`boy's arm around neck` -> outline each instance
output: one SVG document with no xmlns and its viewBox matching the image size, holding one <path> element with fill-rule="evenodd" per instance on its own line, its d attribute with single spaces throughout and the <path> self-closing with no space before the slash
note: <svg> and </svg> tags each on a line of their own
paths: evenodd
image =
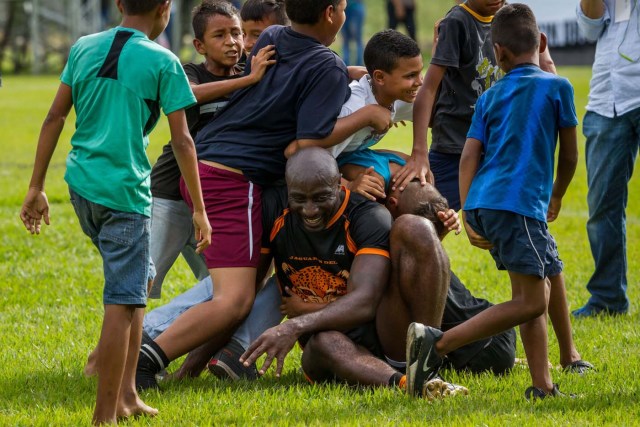
<svg viewBox="0 0 640 427">
<path fill-rule="evenodd" d="M 41 128 L 38 143 L 33 170 L 28 192 L 23 203 L 20 215 L 24 225 L 31 234 L 40 234 L 40 221 L 44 217 L 45 224 L 49 225 L 48 201 L 44 189 L 45 179 L 49 164 L 56 147 L 67 117 L 73 105 L 71 87 L 62 82 Z"/>
<path fill-rule="evenodd" d="M 171 134 L 171 145 L 182 176 L 189 192 L 193 205 L 193 220 L 195 228 L 195 237 L 198 242 L 196 252 L 200 253 L 211 243 L 211 228 L 205 210 L 201 188 L 198 167 L 198 162 L 195 147 L 192 139 L 188 131 L 184 110 L 180 109 L 167 115 Z"/>
<path fill-rule="evenodd" d="M 391 113 L 388 109 L 376 104 L 369 104 L 349 115 L 338 119 L 331 134 L 323 139 L 300 139 L 293 142 L 289 145 L 285 151 L 285 156 L 288 158 L 298 150 L 309 147 L 314 147 L 329 148 L 345 140 L 358 131 L 368 126 L 372 127 L 376 131 L 382 133 L 387 131 L 391 125 Z"/>
<path fill-rule="evenodd" d="M 257 83 L 261 80 L 265 73 L 268 66 L 275 64 L 277 60 L 271 59 L 275 53 L 275 49 L 273 45 L 268 45 L 259 50 L 256 55 L 251 56 L 251 62 L 250 73 L 237 78 L 200 84 L 192 82 L 190 84 L 198 103 L 208 102 L 229 95 L 235 91 Z"/>
<path fill-rule="evenodd" d="M 562 200 L 573 177 L 576 169 L 578 158 L 576 127 L 569 127 L 559 129 L 559 146 L 558 161 L 556 173 L 556 178 L 553 185 L 552 193 L 547 215 L 547 221 L 552 222 L 557 218 L 561 207 Z"/>
</svg>

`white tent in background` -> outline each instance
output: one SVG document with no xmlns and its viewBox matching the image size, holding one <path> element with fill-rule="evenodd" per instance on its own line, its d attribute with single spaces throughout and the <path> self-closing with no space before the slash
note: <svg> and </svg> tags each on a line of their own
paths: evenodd
<svg viewBox="0 0 640 427">
<path fill-rule="evenodd" d="M 579 0 L 515 0 L 512 2 L 524 3 L 530 6 L 534 12 L 540 28 L 547 36 L 550 47 L 571 47 L 582 46 L 589 43 L 579 32 L 577 24 L 576 10 Z"/>
</svg>

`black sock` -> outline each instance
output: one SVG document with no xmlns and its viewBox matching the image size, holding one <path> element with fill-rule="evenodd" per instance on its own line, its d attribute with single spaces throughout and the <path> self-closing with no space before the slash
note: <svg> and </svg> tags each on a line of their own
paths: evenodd
<svg viewBox="0 0 640 427">
<path fill-rule="evenodd" d="M 165 368 L 170 362 L 164 352 L 156 342 L 151 340 L 141 345 L 137 369 L 146 371 L 156 373 Z"/>
<path fill-rule="evenodd" d="M 153 340 L 149 339 L 144 342 L 141 346 L 138 361 L 136 372 L 136 388 L 140 391 L 154 388 L 157 389 L 158 385 L 156 378 L 156 374 L 166 367 L 170 362 L 164 352 Z"/>
<path fill-rule="evenodd" d="M 398 386 L 401 380 L 404 375 L 403 374 L 399 372 L 395 372 L 390 378 L 388 382 L 389 386 Z"/>
<path fill-rule="evenodd" d="M 154 341 L 144 329 L 142 330 L 141 345 L 148 344 L 149 344 Z"/>
</svg>

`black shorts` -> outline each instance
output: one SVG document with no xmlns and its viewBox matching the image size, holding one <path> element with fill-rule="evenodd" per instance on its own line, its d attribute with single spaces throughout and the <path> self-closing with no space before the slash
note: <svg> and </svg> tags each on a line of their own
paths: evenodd
<svg viewBox="0 0 640 427">
<path fill-rule="evenodd" d="M 456 357 L 449 357 L 446 366 L 460 371 L 466 371 L 477 374 L 485 372 L 492 372 L 498 376 L 507 372 L 514 366 L 516 346 L 516 333 L 513 328 L 500 334 L 496 335 L 485 341 L 485 344 L 480 349 L 472 344 L 461 348 L 457 350 L 450 355 Z"/>
<path fill-rule="evenodd" d="M 382 360 L 386 361 L 376 330 L 375 320 L 352 329 L 344 333 L 352 342 L 367 349 L 372 355 Z M 298 339 L 299 344 L 303 350 L 305 346 L 313 334 L 305 334 Z"/>
</svg>

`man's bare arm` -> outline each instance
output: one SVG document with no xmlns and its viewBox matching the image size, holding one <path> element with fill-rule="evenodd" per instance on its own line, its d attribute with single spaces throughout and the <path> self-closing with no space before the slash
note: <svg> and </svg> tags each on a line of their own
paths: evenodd
<svg viewBox="0 0 640 427">
<path fill-rule="evenodd" d="M 281 324 L 266 331 L 254 341 L 240 359 L 247 366 L 251 365 L 263 354 L 267 355 L 259 373 L 264 374 L 274 360 L 277 359 L 276 376 L 280 377 L 284 364 L 284 359 L 300 336 L 304 334 L 327 330 L 346 330 L 366 322 L 374 318 L 376 310 L 384 290 L 388 283 L 390 270 L 390 259 L 380 255 L 367 254 L 355 256 L 347 286 L 348 290 L 347 294 L 341 297 L 321 310 L 290 319 Z"/>
<path fill-rule="evenodd" d="M 593 19 L 597 19 L 601 18 L 604 14 L 605 6 L 603 0 L 581 0 L 580 4 L 582 11 L 588 18 Z"/>
</svg>

